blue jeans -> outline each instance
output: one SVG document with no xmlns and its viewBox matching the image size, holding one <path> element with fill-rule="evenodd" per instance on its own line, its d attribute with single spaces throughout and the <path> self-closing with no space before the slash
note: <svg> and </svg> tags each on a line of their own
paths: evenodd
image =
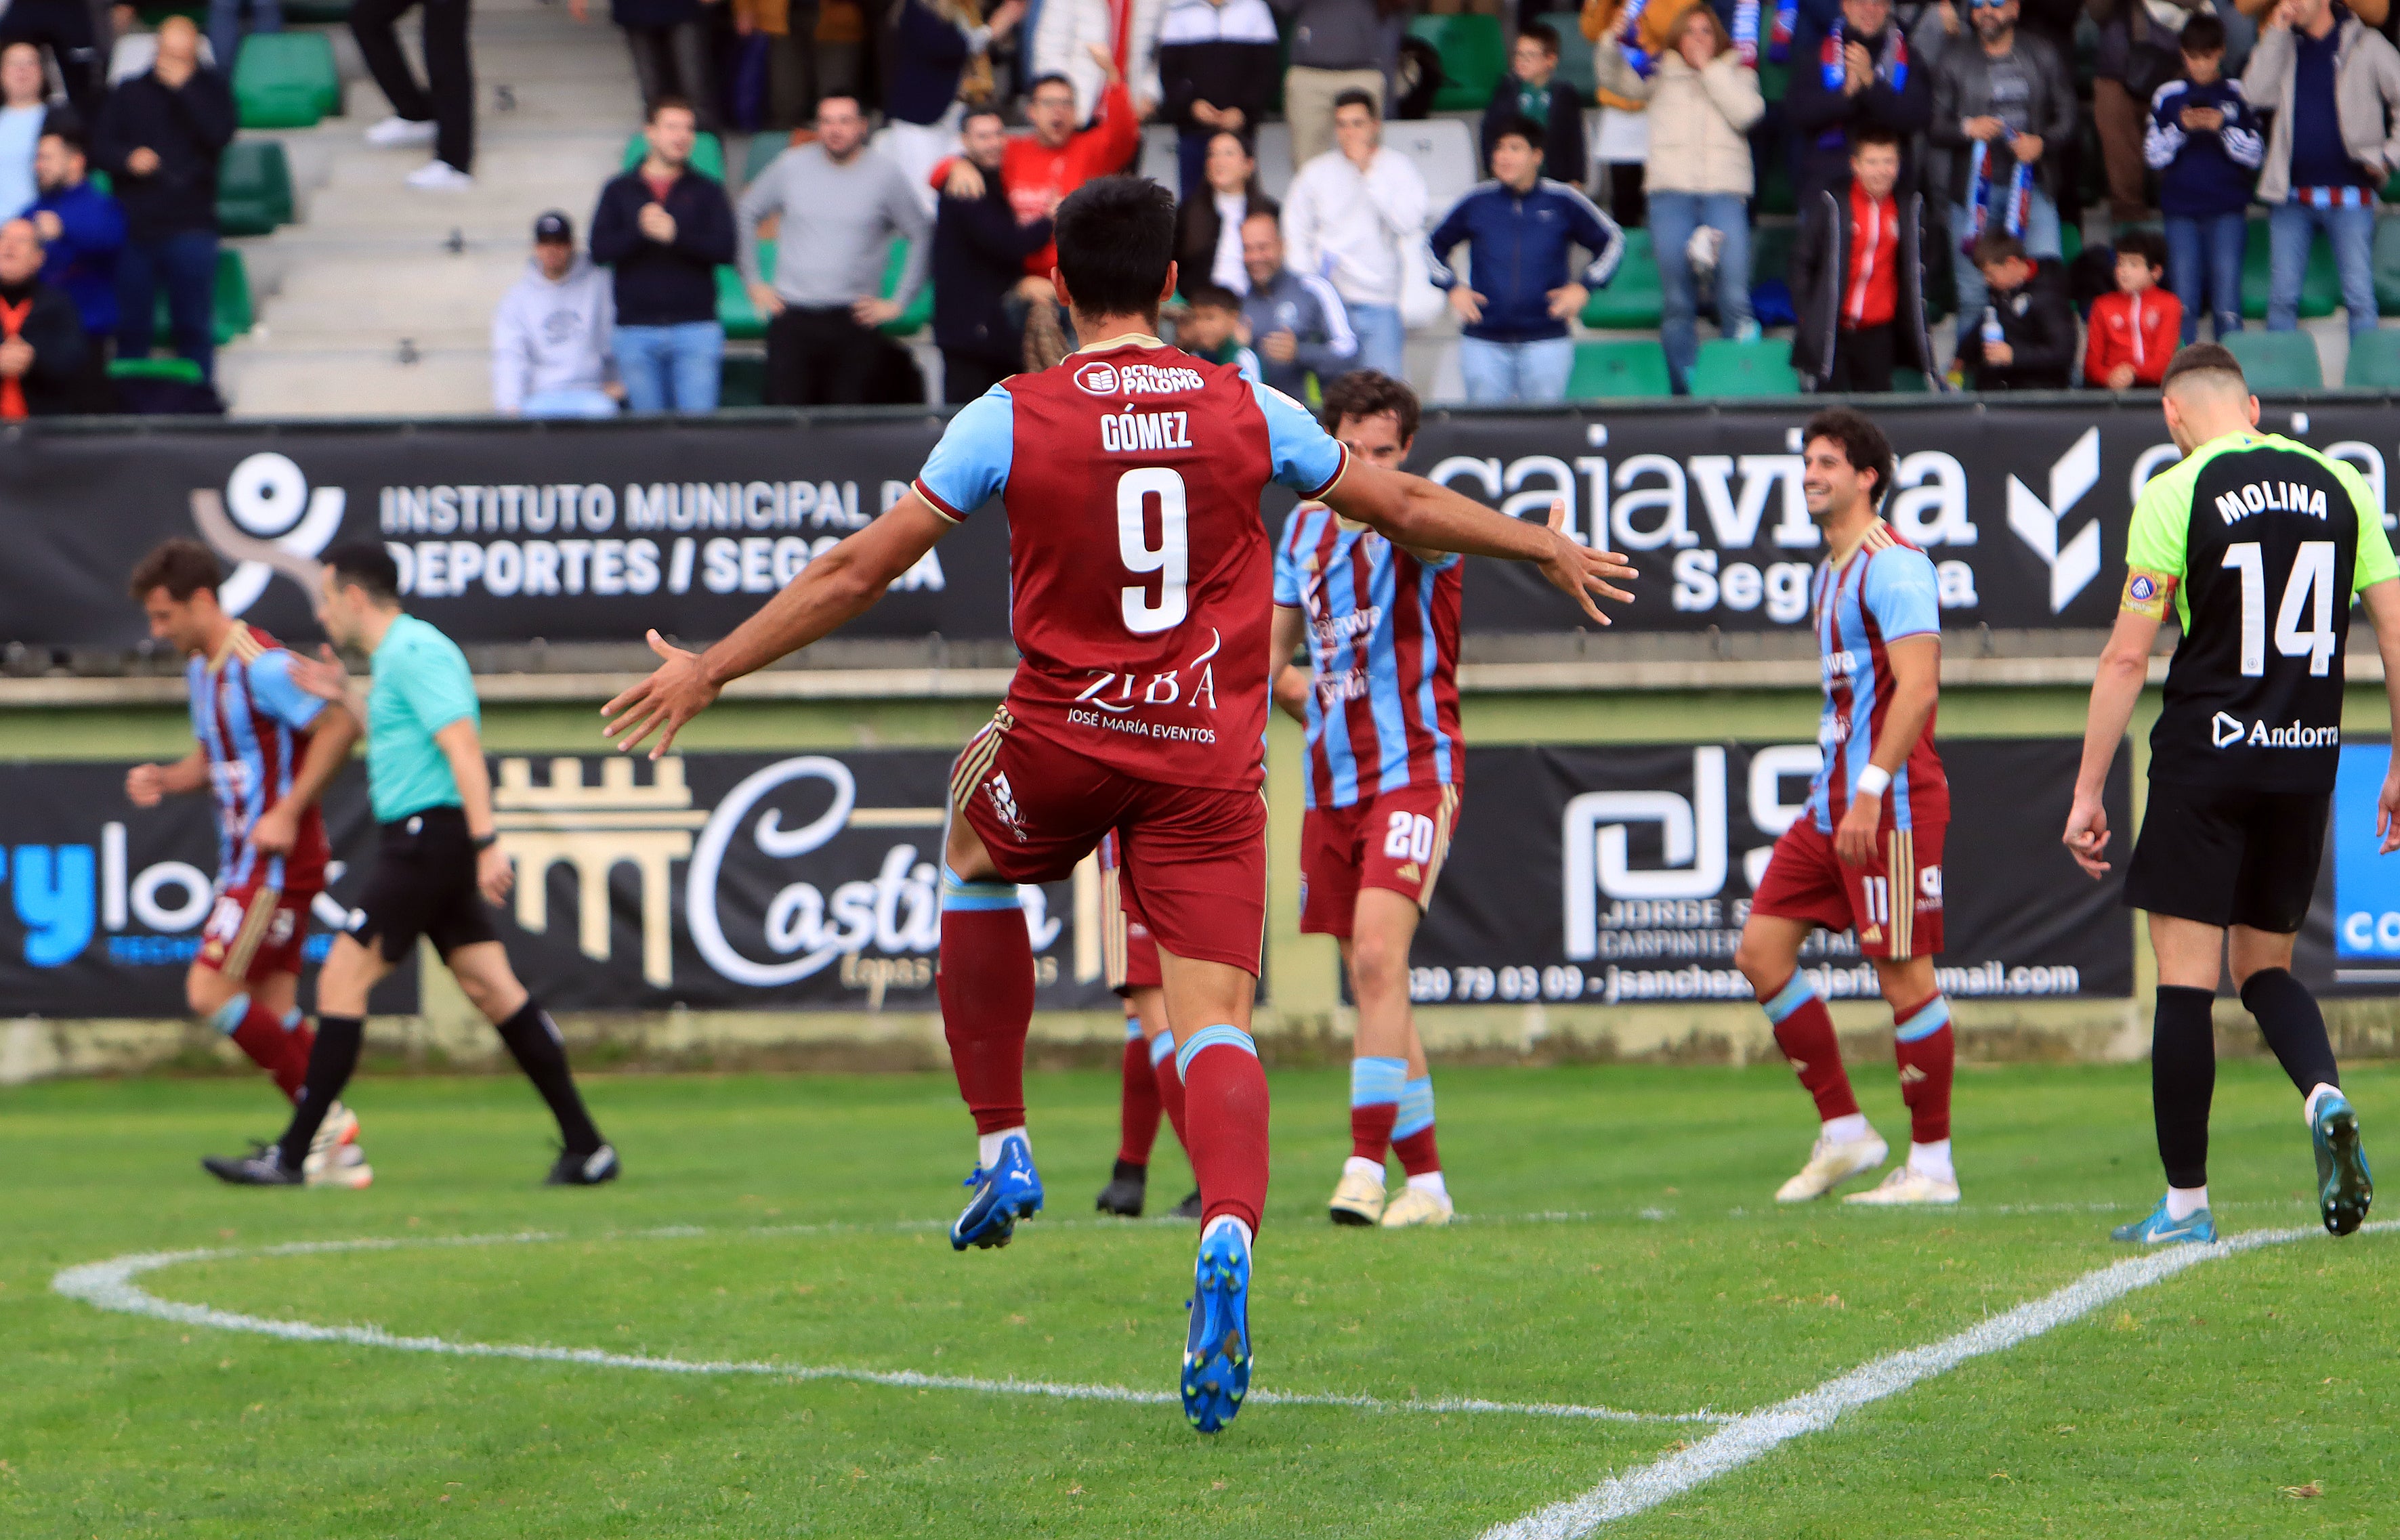
<svg viewBox="0 0 2400 1540">
<path fill-rule="evenodd" d="M 214 231 L 184 231 L 149 241 L 129 239 L 119 253 L 116 279 L 119 316 L 116 334 L 118 357 L 142 360 L 150 356 L 155 338 L 155 311 L 158 288 L 165 289 L 174 351 L 198 365 L 204 379 L 212 379 L 213 342 L 212 308 L 218 245 Z"/>
<path fill-rule="evenodd" d="M 1653 191 L 1648 198 L 1648 216 L 1663 292 L 1661 336 L 1672 388 L 1677 394 L 1686 393 L 1698 346 L 1697 329 L 1698 293 L 1686 250 L 1698 227 L 1716 228 L 1725 237 L 1715 280 L 1719 330 L 1726 336 L 1752 319 L 1750 293 L 1750 227 L 1745 199 L 1737 195 Z"/>
<path fill-rule="evenodd" d="M 2170 283 L 2183 308 L 2182 343 L 2195 342 L 2204 306 L 2213 320 L 2216 339 L 2241 329 L 2241 280 L 2246 236 L 2246 217 L 2242 211 L 2206 216 L 2164 216 L 2163 221 Z"/>
<path fill-rule="evenodd" d="M 1563 401 L 1574 361 L 1574 343 L 1567 337 L 1505 344 L 1468 336 L 1460 338 L 1460 363 L 1468 402 L 1480 404 L 1558 402 Z"/>
<path fill-rule="evenodd" d="M 1963 204 L 1952 204 L 1948 214 L 1955 261 L 1957 334 L 1962 339 L 1979 332 L 1989 293 L 1980 270 L 1960 250 L 1967 238 L 1970 212 Z M 2023 239 L 2029 256 L 2057 260 L 2062 254 L 2059 217 L 2055 204 L 2037 187 L 2030 196 Z"/>
<path fill-rule="evenodd" d="M 2371 268 L 2376 211 L 2370 207 L 2320 209 L 2290 201 L 2270 210 L 2269 221 L 2270 265 L 2267 331 L 2295 331 L 2306 266 L 2315 232 L 2322 227 L 2330 241 L 2352 335 L 2377 329 L 2378 320 Z"/>
<path fill-rule="evenodd" d="M 619 411 L 618 402 L 599 388 L 563 388 L 529 393 L 520 405 L 520 416 L 528 418 L 603 418 L 615 416 Z"/>
<path fill-rule="evenodd" d="M 232 78 L 241 38 L 248 33 L 276 33 L 284 29 L 280 0 L 210 0 L 206 31 L 218 73 L 229 82 Z M 243 27 L 241 14 L 246 6 L 251 14 L 248 28 Z"/>
<path fill-rule="evenodd" d="M 620 377 L 625 387 L 628 408 L 634 412 L 708 413 L 717 409 L 725 334 L 719 321 L 706 320 L 665 325 L 619 325 L 614 332 L 614 353 Z"/>
<path fill-rule="evenodd" d="M 1352 369 L 1378 371 L 1397 380 L 1405 381 L 1405 329 L 1397 307 L 1345 302 L 1345 309 L 1358 346 Z"/>
</svg>

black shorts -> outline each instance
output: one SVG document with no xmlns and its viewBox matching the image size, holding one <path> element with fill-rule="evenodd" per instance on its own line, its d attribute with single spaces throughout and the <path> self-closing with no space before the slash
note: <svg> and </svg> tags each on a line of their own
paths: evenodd
<svg viewBox="0 0 2400 1540">
<path fill-rule="evenodd" d="M 476 882 L 477 853 L 470 840 L 462 810 L 443 806 L 381 825 L 377 858 L 349 932 L 360 943 L 378 945 L 387 961 L 401 962 L 420 935 L 430 939 L 445 961 L 457 947 L 499 939 Z"/>
<path fill-rule="evenodd" d="M 2316 889 L 2329 814 L 2330 793 L 2279 793 L 2178 784 L 2153 780 L 2123 893 L 2129 906 L 2220 927 L 2239 925 L 2281 935 L 2299 932 Z"/>
</svg>

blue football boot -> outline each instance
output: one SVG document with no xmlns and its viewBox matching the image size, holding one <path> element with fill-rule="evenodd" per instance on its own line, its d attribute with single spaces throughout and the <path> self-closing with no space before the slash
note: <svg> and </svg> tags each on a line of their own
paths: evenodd
<svg viewBox="0 0 2400 1540">
<path fill-rule="evenodd" d="M 977 1191 L 950 1228 L 949 1237 L 954 1249 L 1004 1247 L 1011 1241 L 1016 1222 L 1037 1215 L 1043 1204 L 1043 1191 L 1025 1139 L 1013 1136 L 1003 1141 L 996 1167 L 989 1172 L 978 1166 L 963 1184 Z"/>
<path fill-rule="evenodd" d="M 2360 1140 L 2356 1112 L 2338 1090 L 2324 1098 L 2311 1125 L 2319 1181 L 2321 1215 L 2325 1229 L 2337 1237 L 2352 1233 L 2365 1221 L 2374 1195 L 2371 1178 Z"/>
<path fill-rule="evenodd" d="M 2145 1245 L 2179 1244 L 2213 1245 L 2218 1238 L 2211 1211 L 2203 1206 L 2179 1221 L 2170 1218 L 2166 1200 L 2163 1196 L 2155 1209 L 2145 1220 L 2114 1228 L 2111 1232 L 2111 1240 Z"/>
<path fill-rule="evenodd" d="M 1189 1304 L 1190 1323 L 1180 1378 L 1180 1395 L 1188 1421 L 1202 1434 L 1219 1432 L 1238 1414 L 1253 1368 L 1246 1314 L 1252 1260 L 1240 1230 L 1231 1223 L 1218 1226 L 1203 1237 L 1197 1258 L 1194 1294 Z"/>
</svg>

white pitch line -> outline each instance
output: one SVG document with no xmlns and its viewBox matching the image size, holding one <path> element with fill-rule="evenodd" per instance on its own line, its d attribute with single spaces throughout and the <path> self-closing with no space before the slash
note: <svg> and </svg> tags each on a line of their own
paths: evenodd
<svg viewBox="0 0 2400 1540">
<path fill-rule="evenodd" d="M 2313 1227 L 2243 1232 L 2210 1247 L 2178 1245 L 2096 1270 L 2054 1292 L 1981 1323 L 1944 1341 L 1889 1355 L 1780 1403 L 1732 1419 L 1715 1432 L 1657 1462 L 1608 1479 L 1578 1497 L 1561 1502 L 1486 1532 L 1481 1540 L 1575 1540 L 1610 1522 L 1641 1513 L 1750 1464 L 1793 1438 L 1829 1427 L 1845 1413 L 1892 1396 L 1979 1356 L 2004 1351 L 2195 1265 L 2264 1247 L 2300 1240 L 2323 1233 Z M 2364 1225 L 2361 1233 L 2400 1229 L 2400 1220 Z"/>
<path fill-rule="evenodd" d="M 806 1381 L 842 1381 L 896 1388 L 931 1389 L 1143 1405 L 1178 1405 L 1177 1394 L 1103 1384 L 1072 1383 L 741 1360 L 696 1360 L 536 1344 L 485 1343 L 396 1334 L 375 1326 L 330 1326 L 252 1315 L 157 1298 L 134 1280 L 146 1274 L 176 1265 L 248 1258 L 393 1250 L 426 1246 L 479 1246 L 554 1242 L 567 1238 L 544 1232 L 457 1237 L 379 1238 L 134 1254 L 63 1269 L 52 1279 L 54 1291 L 104 1310 L 209 1329 L 262 1335 L 291 1342 L 331 1342 L 441 1356 L 565 1363 L 590 1367 L 683 1374 L 763 1376 Z M 1278 1392 L 1260 1388 L 1247 1397 L 1249 1404 L 1334 1408 L 1378 1413 L 1494 1414 L 1618 1423 L 1723 1424 L 1729 1419 L 1715 1413 L 1646 1413 L 1604 1407 L 1550 1403 L 1510 1403 L 1466 1397 L 1394 1400 L 1364 1396 Z M 695 1226 L 639 1233 L 661 1239 L 706 1234 Z"/>
</svg>

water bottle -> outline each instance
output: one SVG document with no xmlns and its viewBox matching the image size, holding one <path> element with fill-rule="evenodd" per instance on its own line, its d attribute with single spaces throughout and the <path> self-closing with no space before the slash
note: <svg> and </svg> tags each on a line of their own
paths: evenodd
<svg viewBox="0 0 2400 1540">
<path fill-rule="evenodd" d="M 1981 336 L 1985 347 L 2003 344 L 2005 340 L 2003 331 L 1995 307 L 1987 305 L 1982 324 Z"/>
</svg>

